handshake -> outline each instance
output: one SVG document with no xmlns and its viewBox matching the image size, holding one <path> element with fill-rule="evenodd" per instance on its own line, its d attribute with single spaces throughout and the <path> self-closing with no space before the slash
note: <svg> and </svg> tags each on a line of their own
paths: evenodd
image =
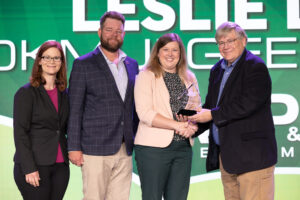
<svg viewBox="0 0 300 200">
<path fill-rule="evenodd" d="M 198 128 L 197 124 L 189 121 L 184 121 L 186 122 L 181 121 L 183 122 L 178 122 L 178 126 L 175 129 L 175 133 L 180 135 L 186 138 L 188 138 L 195 134 L 195 133 L 198 129 Z"/>
<path fill-rule="evenodd" d="M 196 131 L 197 133 L 198 128 L 197 123 L 204 123 L 208 122 L 212 120 L 211 110 L 207 109 L 203 109 L 199 108 L 200 109 L 197 109 L 196 113 L 190 116 L 186 115 L 183 114 L 186 112 L 179 112 L 176 116 L 179 122 L 177 123 L 179 123 L 176 129 L 175 130 L 176 133 L 184 137 L 188 138 L 195 134 Z"/>
</svg>

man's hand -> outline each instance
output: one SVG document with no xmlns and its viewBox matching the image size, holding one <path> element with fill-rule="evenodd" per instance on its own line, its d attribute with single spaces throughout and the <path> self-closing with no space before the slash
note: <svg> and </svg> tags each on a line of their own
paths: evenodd
<svg viewBox="0 0 300 200">
<path fill-rule="evenodd" d="M 67 154 L 69 154 L 68 156 L 70 161 L 75 165 L 79 167 L 83 165 L 84 163 L 82 151 L 71 151 Z"/>
<path fill-rule="evenodd" d="M 199 112 L 197 112 L 197 114 L 188 117 L 188 120 L 195 122 L 201 123 L 205 123 L 211 121 L 212 119 L 211 110 L 207 109 L 204 109 L 204 108 Z"/>
<path fill-rule="evenodd" d="M 40 178 L 39 173 L 40 172 L 36 171 L 25 175 L 25 178 L 26 182 L 30 184 L 35 187 L 38 187 L 39 185 Z"/>
</svg>

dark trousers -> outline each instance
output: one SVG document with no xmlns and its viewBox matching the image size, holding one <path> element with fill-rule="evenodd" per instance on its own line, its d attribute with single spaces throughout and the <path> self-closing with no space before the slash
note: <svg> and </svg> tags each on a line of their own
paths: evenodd
<svg viewBox="0 0 300 200">
<path fill-rule="evenodd" d="M 20 164 L 15 163 L 14 170 L 14 177 L 16 184 L 22 195 L 24 200 L 62 200 L 66 190 L 69 180 L 70 173 L 69 166 L 64 163 L 58 163 L 48 166 L 37 166 L 40 177 L 40 186 L 35 187 L 26 182 L 25 177 L 21 170 Z"/>
<path fill-rule="evenodd" d="M 142 200 L 161 200 L 163 196 L 165 200 L 186 200 L 188 194 L 189 188 L 191 167 L 192 157 L 192 149 L 189 143 L 186 139 L 185 141 L 173 141 L 168 147 L 164 148 L 149 147 L 145 146 L 137 145 L 135 147 L 135 157 L 138 171 L 141 183 L 142 195 Z"/>
</svg>

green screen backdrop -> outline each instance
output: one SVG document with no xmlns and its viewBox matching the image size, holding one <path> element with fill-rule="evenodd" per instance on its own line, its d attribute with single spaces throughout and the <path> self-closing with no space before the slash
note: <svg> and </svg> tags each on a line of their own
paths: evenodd
<svg viewBox="0 0 300 200">
<path fill-rule="evenodd" d="M 0 2 L 0 199 L 11 200 L 22 198 L 14 182 L 13 175 L 13 157 L 15 149 L 13 140 L 12 115 L 14 95 L 18 88 L 28 82 L 36 52 L 40 45 L 47 40 L 57 40 L 61 43 L 67 56 L 69 77 L 74 59 L 95 49 L 99 42 L 97 31 L 99 27 L 99 19 L 106 10 L 115 10 L 123 13 L 126 19 L 125 28 L 126 32 L 124 44 L 122 48 L 129 56 L 137 60 L 141 69 L 149 57 L 150 51 L 157 39 L 165 33 L 174 32 L 179 34 L 186 48 L 189 68 L 196 74 L 203 101 L 207 92 L 209 70 L 220 58 L 214 38 L 216 27 L 225 21 L 234 21 L 246 30 L 249 38 L 247 48 L 264 60 L 269 68 L 272 80 L 272 108 L 278 145 L 278 161 L 275 172 L 275 200 L 300 200 L 300 136 L 298 128 L 299 124 L 300 73 L 299 69 L 300 59 L 299 55 L 300 49 L 299 41 L 300 37 L 300 0 L 148 0 L 63 0 L 59 1 L 45 0 L 41 1 L 27 0 L 5 0 Z M 190 190 L 188 200 L 220 200 L 224 199 L 222 186 L 219 171 L 205 173 L 205 158 L 207 154 L 208 141 L 207 132 L 195 139 Z M 82 191 L 81 172 L 78 167 L 71 165 L 71 175 L 69 185 L 64 199 L 69 200 L 82 199 Z M 141 199 L 141 190 L 136 168 L 134 163 L 133 179 L 130 199 L 135 200 Z"/>
</svg>

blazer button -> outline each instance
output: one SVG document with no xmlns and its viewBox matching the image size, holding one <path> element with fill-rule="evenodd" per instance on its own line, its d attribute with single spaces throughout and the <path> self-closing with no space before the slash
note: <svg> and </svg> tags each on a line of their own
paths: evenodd
<svg viewBox="0 0 300 200">
<path fill-rule="evenodd" d="M 121 120 L 121 126 L 125 125 L 124 124 L 123 120 L 122 122 Z"/>
<path fill-rule="evenodd" d="M 60 134 L 60 130 L 57 130 L 56 133 L 59 134 Z"/>
</svg>

